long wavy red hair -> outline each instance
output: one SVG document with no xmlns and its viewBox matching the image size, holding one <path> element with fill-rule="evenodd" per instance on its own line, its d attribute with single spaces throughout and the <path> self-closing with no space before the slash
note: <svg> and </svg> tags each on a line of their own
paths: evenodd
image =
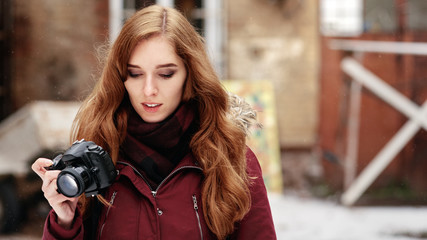
<svg viewBox="0 0 427 240">
<path fill-rule="evenodd" d="M 128 110 L 131 106 L 123 83 L 127 76 L 127 64 L 131 53 L 135 46 L 142 40 L 157 34 L 161 34 L 174 44 L 177 53 L 183 60 L 186 66 L 188 74 L 183 93 L 183 101 L 193 100 L 197 103 L 200 122 L 200 128 L 191 140 L 190 147 L 195 157 L 202 167 L 205 175 L 202 186 L 202 201 L 205 219 L 210 229 L 220 240 L 233 232 L 235 223 L 242 219 L 250 207 L 249 180 L 246 169 L 246 139 L 244 131 L 226 117 L 229 109 L 228 95 L 219 80 L 207 56 L 203 39 L 194 29 L 181 13 L 176 10 L 153 5 L 142 9 L 132 16 L 125 24 L 121 32 L 109 51 L 101 76 L 94 89 L 83 103 L 77 115 L 73 125 L 72 141 L 83 138 L 97 143 L 109 152 L 114 162 L 118 159 L 120 146 L 125 138 L 127 125 Z M 83 196 L 81 199 L 83 211 L 87 209 L 89 205 Z"/>
</svg>

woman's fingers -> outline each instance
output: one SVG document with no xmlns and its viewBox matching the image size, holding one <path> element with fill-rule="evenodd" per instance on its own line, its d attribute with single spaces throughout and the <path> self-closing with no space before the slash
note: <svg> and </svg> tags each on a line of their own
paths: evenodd
<svg viewBox="0 0 427 240">
<path fill-rule="evenodd" d="M 55 205 L 60 205 L 64 203 L 65 202 L 74 202 L 78 199 L 76 198 L 70 198 L 63 195 L 58 192 L 57 183 L 56 183 L 58 176 L 60 172 L 59 170 L 51 170 L 46 172 L 44 175 L 42 187 L 42 190 L 44 193 L 45 198 L 48 200 L 52 207 L 55 207 Z"/>
<path fill-rule="evenodd" d="M 45 168 L 51 166 L 53 163 L 53 161 L 49 159 L 43 158 L 38 158 L 32 165 L 32 169 L 39 177 L 43 179 L 44 176 L 47 171 Z"/>
<path fill-rule="evenodd" d="M 55 192 L 56 193 L 50 193 L 50 195 L 45 194 L 45 196 L 48 200 L 49 204 L 55 209 L 55 211 L 59 212 L 61 211 L 61 207 L 62 208 L 68 209 L 68 205 L 76 205 L 75 201 L 78 200 L 77 198 L 73 199 L 67 197 L 59 193 Z"/>
<path fill-rule="evenodd" d="M 70 198 L 63 195 L 58 192 L 57 181 L 58 176 L 61 171 L 57 170 L 47 170 L 44 168 L 51 166 L 53 163 L 53 161 L 45 158 L 39 158 L 33 163 L 31 167 L 34 172 L 43 180 L 42 189 L 45 197 L 58 216 L 58 220 L 62 225 L 60 226 L 69 227 L 74 217 L 75 211 L 77 204 L 78 198 Z"/>
<path fill-rule="evenodd" d="M 50 171 L 45 171 L 45 172 L 42 178 L 43 179 L 42 190 L 43 191 L 46 198 L 49 199 L 49 196 L 54 196 L 52 195 L 58 194 L 57 191 L 57 185 L 56 180 L 60 172 L 61 171 L 56 170 L 52 170 Z"/>
</svg>

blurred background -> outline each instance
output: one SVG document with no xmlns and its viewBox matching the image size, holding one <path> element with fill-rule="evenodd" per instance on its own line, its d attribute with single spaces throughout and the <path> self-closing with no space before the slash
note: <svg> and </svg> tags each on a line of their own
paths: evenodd
<svg viewBox="0 0 427 240">
<path fill-rule="evenodd" d="M 157 0 L 81 0 L 65 1 L 43 0 L 0 0 L 0 228 L 5 239 L 15 236 L 40 238 L 44 219 L 49 209 L 40 191 L 41 181 L 29 171 L 31 163 L 39 156 L 51 157 L 68 146 L 69 129 L 80 102 L 91 90 L 100 72 L 98 50 L 115 39 L 124 21 L 138 9 L 155 3 L 180 9 L 206 40 L 207 48 L 217 72 L 227 88 L 246 98 L 260 113 L 260 121 L 264 128 L 255 130 L 250 145 L 259 156 L 268 190 L 275 194 L 330 201 L 345 206 L 427 206 L 427 105 L 421 107 L 427 99 L 427 0 Z"/>
</svg>

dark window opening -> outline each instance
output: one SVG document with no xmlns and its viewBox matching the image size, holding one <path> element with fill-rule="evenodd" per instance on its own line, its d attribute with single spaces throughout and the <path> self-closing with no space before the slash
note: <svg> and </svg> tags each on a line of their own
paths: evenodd
<svg viewBox="0 0 427 240">
<path fill-rule="evenodd" d="M 202 3 L 202 0 L 175 0 L 175 7 L 183 13 L 184 15 L 199 33 L 203 36 L 204 36 L 204 7 Z"/>
<path fill-rule="evenodd" d="M 398 18 L 396 6 L 394 0 L 364 0 L 364 31 L 370 33 L 393 33 L 397 31 L 398 27 Z"/>
<path fill-rule="evenodd" d="M 11 0 L 2 0 L 0 3 L 0 121 L 6 117 L 10 114 L 12 110 L 11 95 L 11 71 L 12 63 L 11 65 L 12 51 L 12 21 L 12 4 Z"/>
</svg>

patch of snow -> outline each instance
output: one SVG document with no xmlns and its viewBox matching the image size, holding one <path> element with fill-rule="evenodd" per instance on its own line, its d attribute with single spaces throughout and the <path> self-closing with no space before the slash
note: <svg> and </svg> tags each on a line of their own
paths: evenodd
<svg viewBox="0 0 427 240">
<path fill-rule="evenodd" d="M 427 232 L 427 206 L 423 207 L 412 207 L 408 206 L 400 207 L 346 207 L 336 203 L 310 198 L 301 198 L 293 196 L 274 194 L 270 193 L 269 198 L 278 240 L 309 240 L 313 239 L 320 240 L 413 240 L 417 238 L 403 236 L 403 233 L 411 233 L 415 235 Z"/>
</svg>

